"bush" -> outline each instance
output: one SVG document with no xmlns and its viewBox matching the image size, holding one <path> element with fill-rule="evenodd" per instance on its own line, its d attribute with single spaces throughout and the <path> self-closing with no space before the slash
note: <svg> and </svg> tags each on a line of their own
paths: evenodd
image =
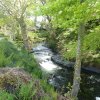
<svg viewBox="0 0 100 100">
<path fill-rule="evenodd" d="M 33 79 L 35 80 L 33 81 L 32 81 L 26 84 L 22 83 L 24 84 L 21 84 L 20 88 L 14 93 L 13 94 L 6 92 L 8 91 L 1 90 L 0 93 L 0 100 L 56 100 L 57 98 L 57 94 L 52 87 L 51 87 L 47 84 L 43 82 L 43 83 L 38 80 Z"/>
<path fill-rule="evenodd" d="M 34 55 L 33 54 L 29 54 L 27 51 L 23 50 L 18 50 L 13 43 L 10 42 L 6 40 L 1 40 L 0 43 L 0 67 L 7 67 L 5 66 L 14 67 L 24 67 L 26 70 L 31 71 L 32 71 L 39 68 L 37 68 L 38 65 L 35 60 L 34 57 Z"/>
<path fill-rule="evenodd" d="M 75 61 L 76 55 L 76 49 L 77 45 L 76 42 L 68 42 L 70 43 L 66 44 L 65 45 L 61 52 L 63 55 L 63 57 L 69 60 Z"/>
<path fill-rule="evenodd" d="M 100 51 L 100 36 L 99 32 L 93 32 L 85 36 L 84 41 L 84 49 L 86 50 L 90 50 L 94 52 L 99 51 Z"/>
<path fill-rule="evenodd" d="M 36 81 L 39 79 L 37 78 L 42 78 L 42 73 L 38 66 L 38 65 L 35 60 L 33 54 L 29 54 L 27 51 L 23 50 L 18 50 L 14 44 L 6 40 L 1 40 L 0 43 L 0 67 L 7 67 L 5 66 L 14 67 L 22 67 L 28 71 L 33 73 L 30 74 L 34 74 L 32 76 L 37 79 L 31 80 L 29 81 L 33 81 L 25 84 L 23 83 L 21 84 L 21 82 L 17 80 L 18 78 L 15 71 L 13 70 L 15 69 L 11 68 L 12 72 L 15 72 L 15 75 L 13 79 L 13 75 L 12 77 L 11 72 L 9 71 L 10 73 L 6 75 L 7 77 L 6 79 L 1 74 L 1 87 L 4 86 L 3 90 L 0 91 L 0 100 L 54 100 L 52 99 L 56 100 L 57 96 L 57 95 L 56 91 L 55 93 L 52 87 L 46 84 L 46 80 L 45 82 L 40 81 Z M 20 82 L 21 85 L 19 85 L 17 86 L 19 87 L 14 90 L 12 92 L 10 87 L 10 91 L 7 91 L 7 89 L 9 90 L 8 86 L 13 88 L 12 86 L 16 87 L 17 85 L 16 86 L 16 81 Z M 7 84 L 8 82 L 7 87 L 6 87 L 2 84 L 7 82 Z M 23 77 L 22 75 L 21 73 L 21 77 Z M 4 75 L 4 72 L 3 73 Z"/>
<path fill-rule="evenodd" d="M 17 57 L 18 51 L 14 45 L 10 42 L 9 42 L 6 40 L 1 40 L 0 43 L 0 67 L 2 67 L 14 65 L 14 60 L 17 60 L 16 55 Z"/>
</svg>

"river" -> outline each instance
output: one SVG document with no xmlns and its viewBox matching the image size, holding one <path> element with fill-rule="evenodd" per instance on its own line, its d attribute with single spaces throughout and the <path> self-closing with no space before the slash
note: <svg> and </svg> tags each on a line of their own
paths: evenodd
<svg viewBox="0 0 100 100">
<path fill-rule="evenodd" d="M 73 71 L 66 68 L 63 68 L 63 67 L 56 64 L 51 60 L 51 57 L 55 54 L 47 47 L 46 47 L 44 43 L 39 43 L 41 44 L 37 44 L 33 49 L 35 59 L 36 59 L 40 66 L 42 71 L 46 73 L 45 76 L 47 73 L 48 79 L 48 83 L 52 85 L 59 93 L 59 90 L 62 94 L 68 91 L 69 90 L 70 90 L 72 84 L 73 76 Z M 99 75 L 91 74 L 88 73 L 88 74 L 82 72 L 81 77 L 82 77 L 80 89 L 79 96 L 78 94 L 79 100 L 100 100 L 100 98 L 97 97 L 100 97 L 100 77 Z"/>
</svg>

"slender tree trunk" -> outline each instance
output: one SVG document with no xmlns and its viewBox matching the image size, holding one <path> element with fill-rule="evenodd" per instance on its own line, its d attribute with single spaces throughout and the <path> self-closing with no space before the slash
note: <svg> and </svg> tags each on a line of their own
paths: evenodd
<svg viewBox="0 0 100 100">
<path fill-rule="evenodd" d="M 15 38 L 16 27 L 16 23 L 14 23 L 12 24 L 11 33 L 11 40 L 13 40 L 14 42 Z"/>
<path fill-rule="evenodd" d="M 21 32 L 23 40 L 24 46 L 27 51 L 31 51 L 31 49 L 29 43 L 27 34 L 26 29 L 26 25 L 24 21 L 24 18 L 22 17 L 18 19 L 18 22 L 20 26 L 21 30 Z"/>
<path fill-rule="evenodd" d="M 20 32 L 20 27 L 18 23 L 16 23 L 16 35 L 18 35 L 19 37 L 21 30 Z"/>
<path fill-rule="evenodd" d="M 37 17 L 38 16 L 35 16 L 34 21 L 34 26 L 36 29 Z"/>
<path fill-rule="evenodd" d="M 77 100 L 77 96 L 80 88 L 80 84 L 81 76 L 80 77 L 81 69 L 81 54 L 82 44 L 82 40 L 84 32 L 84 24 L 82 23 L 81 22 L 79 26 L 78 37 L 78 41 L 77 48 L 76 61 L 74 69 L 74 76 L 72 89 L 71 93 L 71 97 L 75 99 L 76 98 Z"/>
<path fill-rule="evenodd" d="M 36 14 L 34 20 L 34 24 L 35 30 L 34 30 L 36 33 L 37 21 L 37 16 Z M 37 6 L 37 2 L 38 1 L 34 0 L 35 6 Z M 37 8 L 34 9 L 37 10 Z"/>
</svg>

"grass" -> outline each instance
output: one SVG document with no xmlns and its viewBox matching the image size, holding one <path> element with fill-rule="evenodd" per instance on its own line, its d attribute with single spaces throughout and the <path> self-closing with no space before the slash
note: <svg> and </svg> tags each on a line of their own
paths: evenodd
<svg viewBox="0 0 100 100">
<path fill-rule="evenodd" d="M 29 82 L 31 83 L 25 84 L 23 83 L 14 93 L 10 93 L 5 90 L 0 89 L 0 100 L 56 100 L 57 96 L 57 94 L 51 86 L 47 84 L 47 83 L 46 79 L 42 79 L 42 73 L 39 67 L 38 66 L 37 62 L 35 61 L 34 56 L 33 54 L 30 54 L 26 51 L 22 49 L 20 50 L 17 49 L 16 45 L 15 45 L 7 40 L 3 39 L 4 40 L 0 40 L 0 67 L 21 67 L 23 68 L 31 74 L 33 78 L 33 81 Z M 37 80 L 39 81 L 36 81 Z"/>
<path fill-rule="evenodd" d="M 13 94 L 6 92 L 8 91 L 2 90 L 0 90 L 0 100 L 56 100 L 57 98 L 57 93 L 48 85 L 44 86 L 43 84 L 46 84 L 44 83 L 42 84 L 38 83 L 40 81 L 33 81 L 35 82 L 31 82 L 27 84 L 22 84 L 20 88 L 16 91 L 17 92 Z M 44 90 L 44 87 L 46 87 L 47 91 Z"/>
<path fill-rule="evenodd" d="M 0 43 L 0 67 L 7 67 L 5 66 L 14 67 L 22 67 L 20 66 L 25 67 L 23 68 L 30 70 L 28 71 L 32 70 L 37 66 L 38 66 L 34 58 L 34 55 L 30 54 L 26 51 L 24 49 L 22 50 L 18 50 L 15 45 L 7 40 L 3 39 L 5 40 L 1 40 Z"/>
<path fill-rule="evenodd" d="M 14 100 L 14 95 L 12 94 L 10 94 L 4 90 L 0 90 L 0 100 Z"/>
</svg>

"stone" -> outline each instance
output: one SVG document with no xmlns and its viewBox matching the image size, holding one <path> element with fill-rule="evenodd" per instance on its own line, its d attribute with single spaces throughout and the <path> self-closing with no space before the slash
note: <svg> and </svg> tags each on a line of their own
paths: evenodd
<svg viewBox="0 0 100 100">
<path fill-rule="evenodd" d="M 62 60 L 64 59 L 59 55 L 53 55 L 51 58 L 52 61 L 57 64 L 64 68 L 71 69 L 73 69 L 75 64 L 75 62 L 71 62 L 66 60 Z M 84 64 L 81 68 L 83 72 L 88 73 L 100 74 L 100 69 L 95 67 L 90 66 L 86 66 L 85 68 Z"/>
</svg>

